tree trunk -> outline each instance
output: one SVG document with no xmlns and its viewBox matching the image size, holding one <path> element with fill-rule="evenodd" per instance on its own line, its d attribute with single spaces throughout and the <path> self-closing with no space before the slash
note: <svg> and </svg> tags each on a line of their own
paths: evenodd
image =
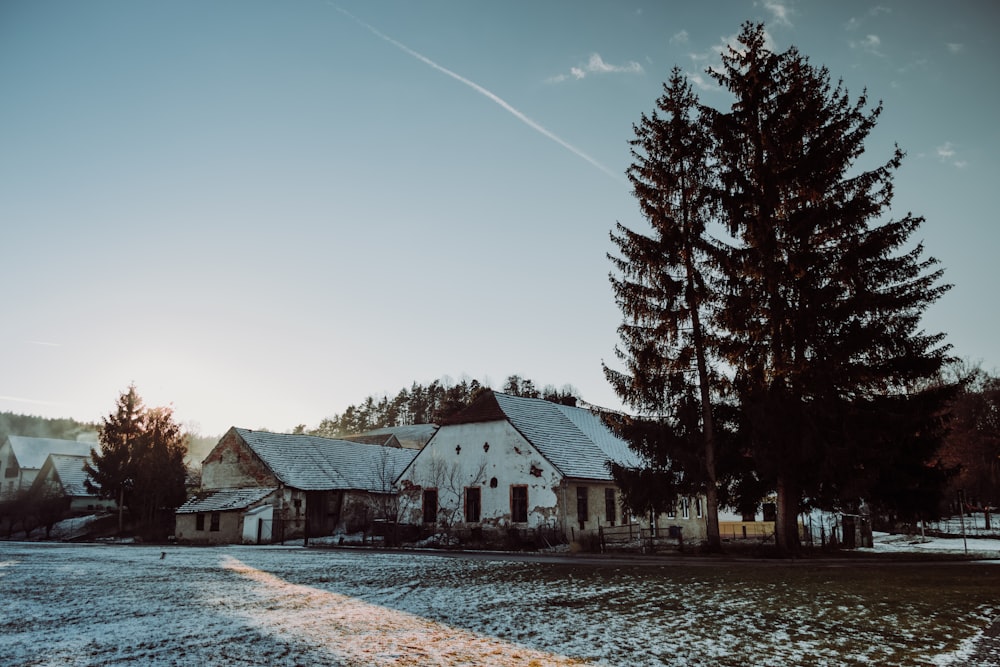
<svg viewBox="0 0 1000 667">
<path fill-rule="evenodd" d="M 686 282 L 686 301 L 691 310 L 692 331 L 699 382 L 699 389 L 702 412 L 702 429 L 704 444 L 704 456 L 706 480 L 706 531 L 707 549 L 711 552 L 720 552 L 722 548 L 718 514 L 718 497 L 714 424 L 706 351 L 706 345 L 700 319 L 700 303 L 696 296 L 695 281 L 695 272 L 693 262 L 693 248 L 689 242 L 685 254 Z"/>
<path fill-rule="evenodd" d="M 788 480 L 785 475 L 780 475 L 777 481 L 776 526 L 775 524 L 776 545 L 780 554 L 787 557 L 796 557 L 800 551 L 800 542 L 797 521 L 800 495 L 795 484 Z"/>
</svg>

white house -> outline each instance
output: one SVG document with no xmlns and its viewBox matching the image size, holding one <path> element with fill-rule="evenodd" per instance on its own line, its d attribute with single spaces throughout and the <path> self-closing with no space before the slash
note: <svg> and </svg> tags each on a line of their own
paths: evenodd
<svg viewBox="0 0 1000 667">
<path fill-rule="evenodd" d="M 31 485 L 32 492 L 46 488 L 65 497 L 69 502 L 69 511 L 78 514 L 88 512 L 113 510 L 117 505 L 113 499 L 103 499 L 88 491 L 85 484 L 88 476 L 83 467 L 90 461 L 89 456 L 58 454 L 49 454 Z"/>
<path fill-rule="evenodd" d="M 50 454 L 59 454 L 88 457 L 92 448 L 97 447 L 96 443 L 57 439 L 20 436 L 10 435 L 0 445 L 0 497 L 9 496 L 20 490 L 29 489 Z"/>
<path fill-rule="evenodd" d="M 599 415 L 590 410 L 489 391 L 456 416 L 444 423 L 396 481 L 400 491 L 401 521 L 470 538 L 501 539 L 513 536 L 543 541 L 549 539 L 579 541 L 592 538 L 599 529 L 623 525 L 631 520 L 623 512 L 620 495 L 607 467 L 609 460 L 626 465 L 639 465 L 639 457 L 605 425 Z M 681 503 L 685 509 L 670 520 L 683 528 L 684 538 L 704 538 L 705 520 L 689 509 L 696 503 Z"/>
</svg>

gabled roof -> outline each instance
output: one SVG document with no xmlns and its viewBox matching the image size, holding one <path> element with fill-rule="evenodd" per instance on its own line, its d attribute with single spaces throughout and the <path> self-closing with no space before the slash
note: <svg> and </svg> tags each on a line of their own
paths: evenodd
<svg viewBox="0 0 1000 667">
<path fill-rule="evenodd" d="M 615 435 L 603 422 L 599 415 L 586 409 L 563 405 L 540 399 L 519 397 L 498 392 L 488 392 L 463 411 L 448 421 L 447 424 L 475 423 L 489 421 L 506 420 L 551 463 L 566 477 L 583 479 L 612 480 L 606 465 L 608 461 L 635 466 L 641 463 L 640 457 L 628 447 L 627 442 Z"/>
<path fill-rule="evenodd" d="M 386 492 L 394 479 L 413 459 L 417 450 L 371 445 L 307 435 L 276 434 L 233 427 L 236 432 L 284 485 L 302 490 L 361 490 L 373 492 Z"/>
<path fill-rule="evenodd" d="M 264 499 L 277 489 L 273 487 L 269 488 L 245 488 L 225 489 L 210 491 L 204 491 L 189 499 L 177 509 L 175 513 L 193 513 L 227 511 L 244 509 Z"/>
<path fill-rule="evenodd" d="M 66 495 L 80 497 L 93 495 L 86 489 L 85 482 L 87 475 L 83 467 L 89 460 L 89 456 L 80 456 L 61 454 L 50 454 L 48 458 L 54 472 Z"/>
<path fill-rule="evenodd" d="M 11 446 L 17 459 L 19 468 L 40 469 L 50 454 L 63 454 L 81 456 L 89 456 L 91 449 L 99 447 L 97 443 L 93 443 L 70 440 L 18 436 L 10 435 L 7 439 Z"/>
</svg>

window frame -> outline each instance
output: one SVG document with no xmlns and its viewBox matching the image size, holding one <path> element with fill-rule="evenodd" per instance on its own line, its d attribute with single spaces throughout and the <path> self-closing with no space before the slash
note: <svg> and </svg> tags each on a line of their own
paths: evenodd
<svg viewBox="0 0 1000 667">
<path fill-rule="evenodd" d="M 466 523 L 477 523 L 481 521 L 482 511 L 482 498 L 481 487 L 477 486 L 465 487 L 464 515 Z"/>
<path fill-rule="evenodd" d="M 586 486 L 576 486 L 576 512 L 580 530 L 584 530 L 586 523 L 589 518 L 589 488 Z"/>
<path fill-rule="evenodd" d="M 422 524 L 434 524 L 438 523 L 439 505 L 438 488 L 425 488 L 422 494 Z M 433 497 L 433 503 L 428 502 Z"/>
<path fill-rule="evenodd" d="M 210 532 L 219 532 L 221 528 L 221 512 L 211 512 L 210 517 Z"/>
<path fill-rule="evenodd" d="M 202 512 L 200 512 L 195 514 L 195 531 L 205 531 L 205 514 Z"/>
<path fill-rule="evenodd" d="M 605 521 L 611 526 L 615 526 L 617 521 L 617 494 L 615 489 L 611 488 L 605 488 Z"/>
<path fill-rule="evenodd" d="M 528 485 L 510 485 L 510 510 L 512 523 L 527 523 L 528 517 Z M 516 496 L 523 494 L 523 498 L 516 498 Z"/>
</svg>

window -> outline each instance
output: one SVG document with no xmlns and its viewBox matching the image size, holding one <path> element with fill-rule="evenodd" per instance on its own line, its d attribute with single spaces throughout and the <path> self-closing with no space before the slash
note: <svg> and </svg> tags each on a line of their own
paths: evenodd
<svg viewBox="0 0 1000 667">
<path fill-rule="evenodd" d="M 677 513 L 676 512 L 676 501 L 671 503 L 666 512 L 668 518 L 676 518 Z"/>
<path fill-rule="evenodd" d="M 10 478 L 18 476 L 18 467 L 17 460 L 12 451 L 8 458 L 8 463 L 6 468 L 4 472 L 4 478 Z"/>
<path fill-rule="evenodd" d="M 617 518 L 617 506 L 615 489 L 607 488 L 605 490 L 605 511 L 607 523 L 611 526 L 615 525 Z"/>
<path fill-rule="evenodd" d="M 511 513 L 512 521 L 516 523 L 527 523 L 528 494 L 528 490 L 527 486 L 511 486 Z"/>
<path fill-rule="evenodd" d="M 776 503 L 768 502 L 763 504 L 763 521 L 776 521 L 777 512 L 776 511 Z"/>
<path fill-rule="evenodd" d="M 580 529 L 583 530 L 588 517 L 588 488 L 584 486 L 577 487 L 577 517 Z"/>
<path fill-rule="evenodd" d="M 220 530 L 220 512 L 212 512 L 210 516 L 210 531 L 216 531 L 216 532 Z"/>
<path fill-rule="evenodd" d="M 423 523 L 433 524 L 437 522 L 438 504 L 438 495 L 436 489 L 425 489 L 423 492 Z"/>
<path fill-rule="evenodd" d="M 479 522 L 481 517 L 481 489 L 478 487 L 470 487 L 465 489 L 465 518 L 466 522 Z"/>
<path fill-rule="evenodd" d="M 195 519 L 195 531 L 205 531 L 205 515 L 202 513 L 197 513 Z"/>
<path fill-rule="evenodd" d="M 695 505 L 696 515 L 698 519 L 703 518 L 703 510 L 702 501 L 700 497 L 696 497 L 695 500 Z"/>
<path fill-rule="evenodd" d="M 690 517 L 690 503 L 689 498 L 685 497 L 681 499 L 682 518 L 689 519 Z"/>
</svg>

